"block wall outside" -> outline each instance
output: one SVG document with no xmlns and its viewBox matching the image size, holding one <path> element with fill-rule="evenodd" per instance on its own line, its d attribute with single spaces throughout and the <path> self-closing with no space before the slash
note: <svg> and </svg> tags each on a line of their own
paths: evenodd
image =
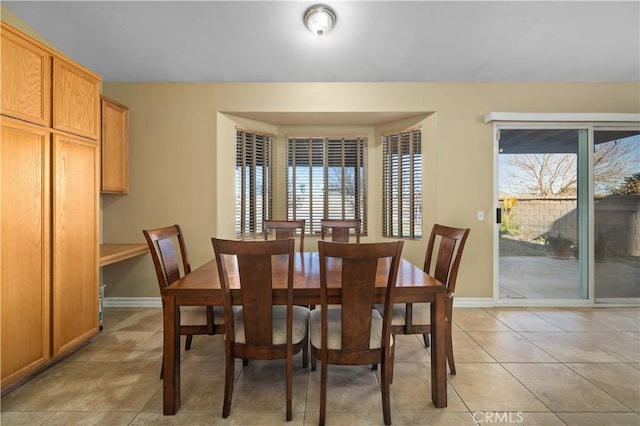
<svg viewBox="0 0 640 426">
<path fill-rule="evenodd" d="M 640 195 L 614 196 L 602 197 L 595 200 L 595 212 L 596 256 L 603 250 L 608 253 L 627 256 L 640 256 Z M 548 233 L 552 236 L 560 235 L 577 242 L 577 201 L 575 197 L 565 198 L 518 198 L 515 205 L 511 210 L 511 215 L 510 219 L 512 227 L 517 229 L 520 236 L 531 241 Z"/>
</svg>

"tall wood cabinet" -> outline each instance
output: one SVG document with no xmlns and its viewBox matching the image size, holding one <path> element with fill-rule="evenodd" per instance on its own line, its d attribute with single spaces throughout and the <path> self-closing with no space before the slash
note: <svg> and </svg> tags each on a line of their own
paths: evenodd
<svg viewBox="0 0 640 426">
<path fill-rule="evenodd" d="M 74 349 L 98 332 L 98 249 L 99 245 L 100 121 L 99 76 L 2 22 L 1 26 L 0 147 L 0 232 L 1 386 L 3 391 L 62 355 Z"/>
<path fill-rule="evenodd" d="M 49 176 L 51 135 L 48 129 L 25 125 L 2 117 L 0 124 L 0 247 L 1 353 L 2 388 L 26 374 L 44 365 L 51 358 L 50 339 L 50 303 L 51 297 L 50 274 L 50 250 L 47 235 L 50 235 L 50 181 Z"/>
</svg>

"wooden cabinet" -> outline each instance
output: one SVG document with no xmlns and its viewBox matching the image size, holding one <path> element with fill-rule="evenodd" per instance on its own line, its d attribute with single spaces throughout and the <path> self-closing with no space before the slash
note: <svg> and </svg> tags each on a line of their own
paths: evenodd
<svg viewBox="0 0 640 426">
<path fill-rule="evenodd" d="M 95 334 L 99 327 L 98 308 L 98 259 L 99 239 L 97 223 L 99 212 L 98 181 L 99 159 L 98 145 L 94 142 L 71 136 L 54 134 L 52 154 L 52 173 L 54 190 L 52 194 L 53 237 L 52 244 L 53 260 L 52 264 L 53 280 L 53 356 L 65 352 Z"/>
<path fill-rule="evenodd" d="M 93 74 L 66 60 L 54 57 L 53 62 L 53 128 L 98 140 L 100 127 L 100 104 L 99 100 L 100 80 Z"/>
<path fill-rule="evenodd" d="M 101 118 L 102 130 L 101 137 L 102 153 L 102 162 L 101 191 L 105 193 L 128 193 L 128 187 L 129 183 L 128 174 L 128 143 L 129 121 L 129 108 L 103 96 L 101 98 Z"/>
<path fill-rule="evenodd" d="M 74 349 L 98 332 L 99 169 L 99 95 L 95 92 L 100 80 L 98 76 L 71 62 L 61 55 L 2 22 L 2 50 L 1 54 L 2 96 L 0 127 L 0 243 L 1 369 L 2 393 L 27 376 L 44 367 L 61 355 Z"/>
<path fill-rule="evenodd" d="M 3 114 L 45 126 L 51 125 L 51 56 L 49 52 L 26 40 L 3 23 L 2 28 L 0 59 L 2 64 L 1 83 L 1 99 L 0 108 Z"/>
<path fill-rule="evenodd" d="M 1 368 L 2 384 L 15 381 L 45 364 L 50 359 L 50 263 L 48 242 L 49 230 L 49 182 L 50 134 L 48 130 L 3 118 L 0 123 L 0 275 L 1 325 Z"/>
</svg>

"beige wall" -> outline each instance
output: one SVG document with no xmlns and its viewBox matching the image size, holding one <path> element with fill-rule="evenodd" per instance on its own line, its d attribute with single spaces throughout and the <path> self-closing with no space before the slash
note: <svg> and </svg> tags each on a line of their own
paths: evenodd
<svg viewBox="0 0 640 426">
<path fill-rule="evenodd" d="M 238 118 L 244 112 L 416 112 L 423 127 L 424 175 L 424 235 L 434 222 L 472 228 L 461 269 L 457 297 L 492 297 L 493 197 L 493 146 L 492 125 L 482 122 L 487 112 L 639 112 L 637 84 L 459 83 L 148 83 L 103 83 L 104 94 L 130 107 L 130 193 L 126 195 L 102 195 L 103 242 L 143 242 L 142 229 L 180 223 L 185 232 L 193 266 L 197 267 L 212 257 L 211 236 L 233 238 L 235 206 L 234 190 L 235 126 L 266 130 L 277 135 L 276 162 L 284 163 L 284 134 L 311 129 L 304 126 L 279 126 L 272 123 Z M 104 268 L 103 274 L 107 297 L 148 297 L 159 296 L 150 256 L 145 256 Z M 369 240 L 381 239 L 381 219 L 379 132 L 383 126 L 327 126 L 328 130 L 369 134 Z M 422 264 L 426 240 L 406 242 L 405 255 L 416 264 Z M 276 176 L 276 216 L 284 217 L 284 173 L 282 164 Z M 487 220 L 476 221 L 476 210 L 485 210 Z M 315 242 L 311 239 L 306 245 L 310 250 Z"/>
</svg>

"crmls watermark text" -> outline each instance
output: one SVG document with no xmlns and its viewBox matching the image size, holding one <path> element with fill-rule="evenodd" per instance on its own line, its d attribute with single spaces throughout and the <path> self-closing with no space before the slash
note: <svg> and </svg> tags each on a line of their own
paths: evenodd
<svg viewBox="0 0 640 426">
<path fill-rule="evenodd" d="M 477 411 L 472 414 L 474 421 L 478 424 L 522 424 L 524 420 L 523 412 L 520 411 L 516 412 L 509 411 L 499 412 L 489 412 Z"/>
</svg>

